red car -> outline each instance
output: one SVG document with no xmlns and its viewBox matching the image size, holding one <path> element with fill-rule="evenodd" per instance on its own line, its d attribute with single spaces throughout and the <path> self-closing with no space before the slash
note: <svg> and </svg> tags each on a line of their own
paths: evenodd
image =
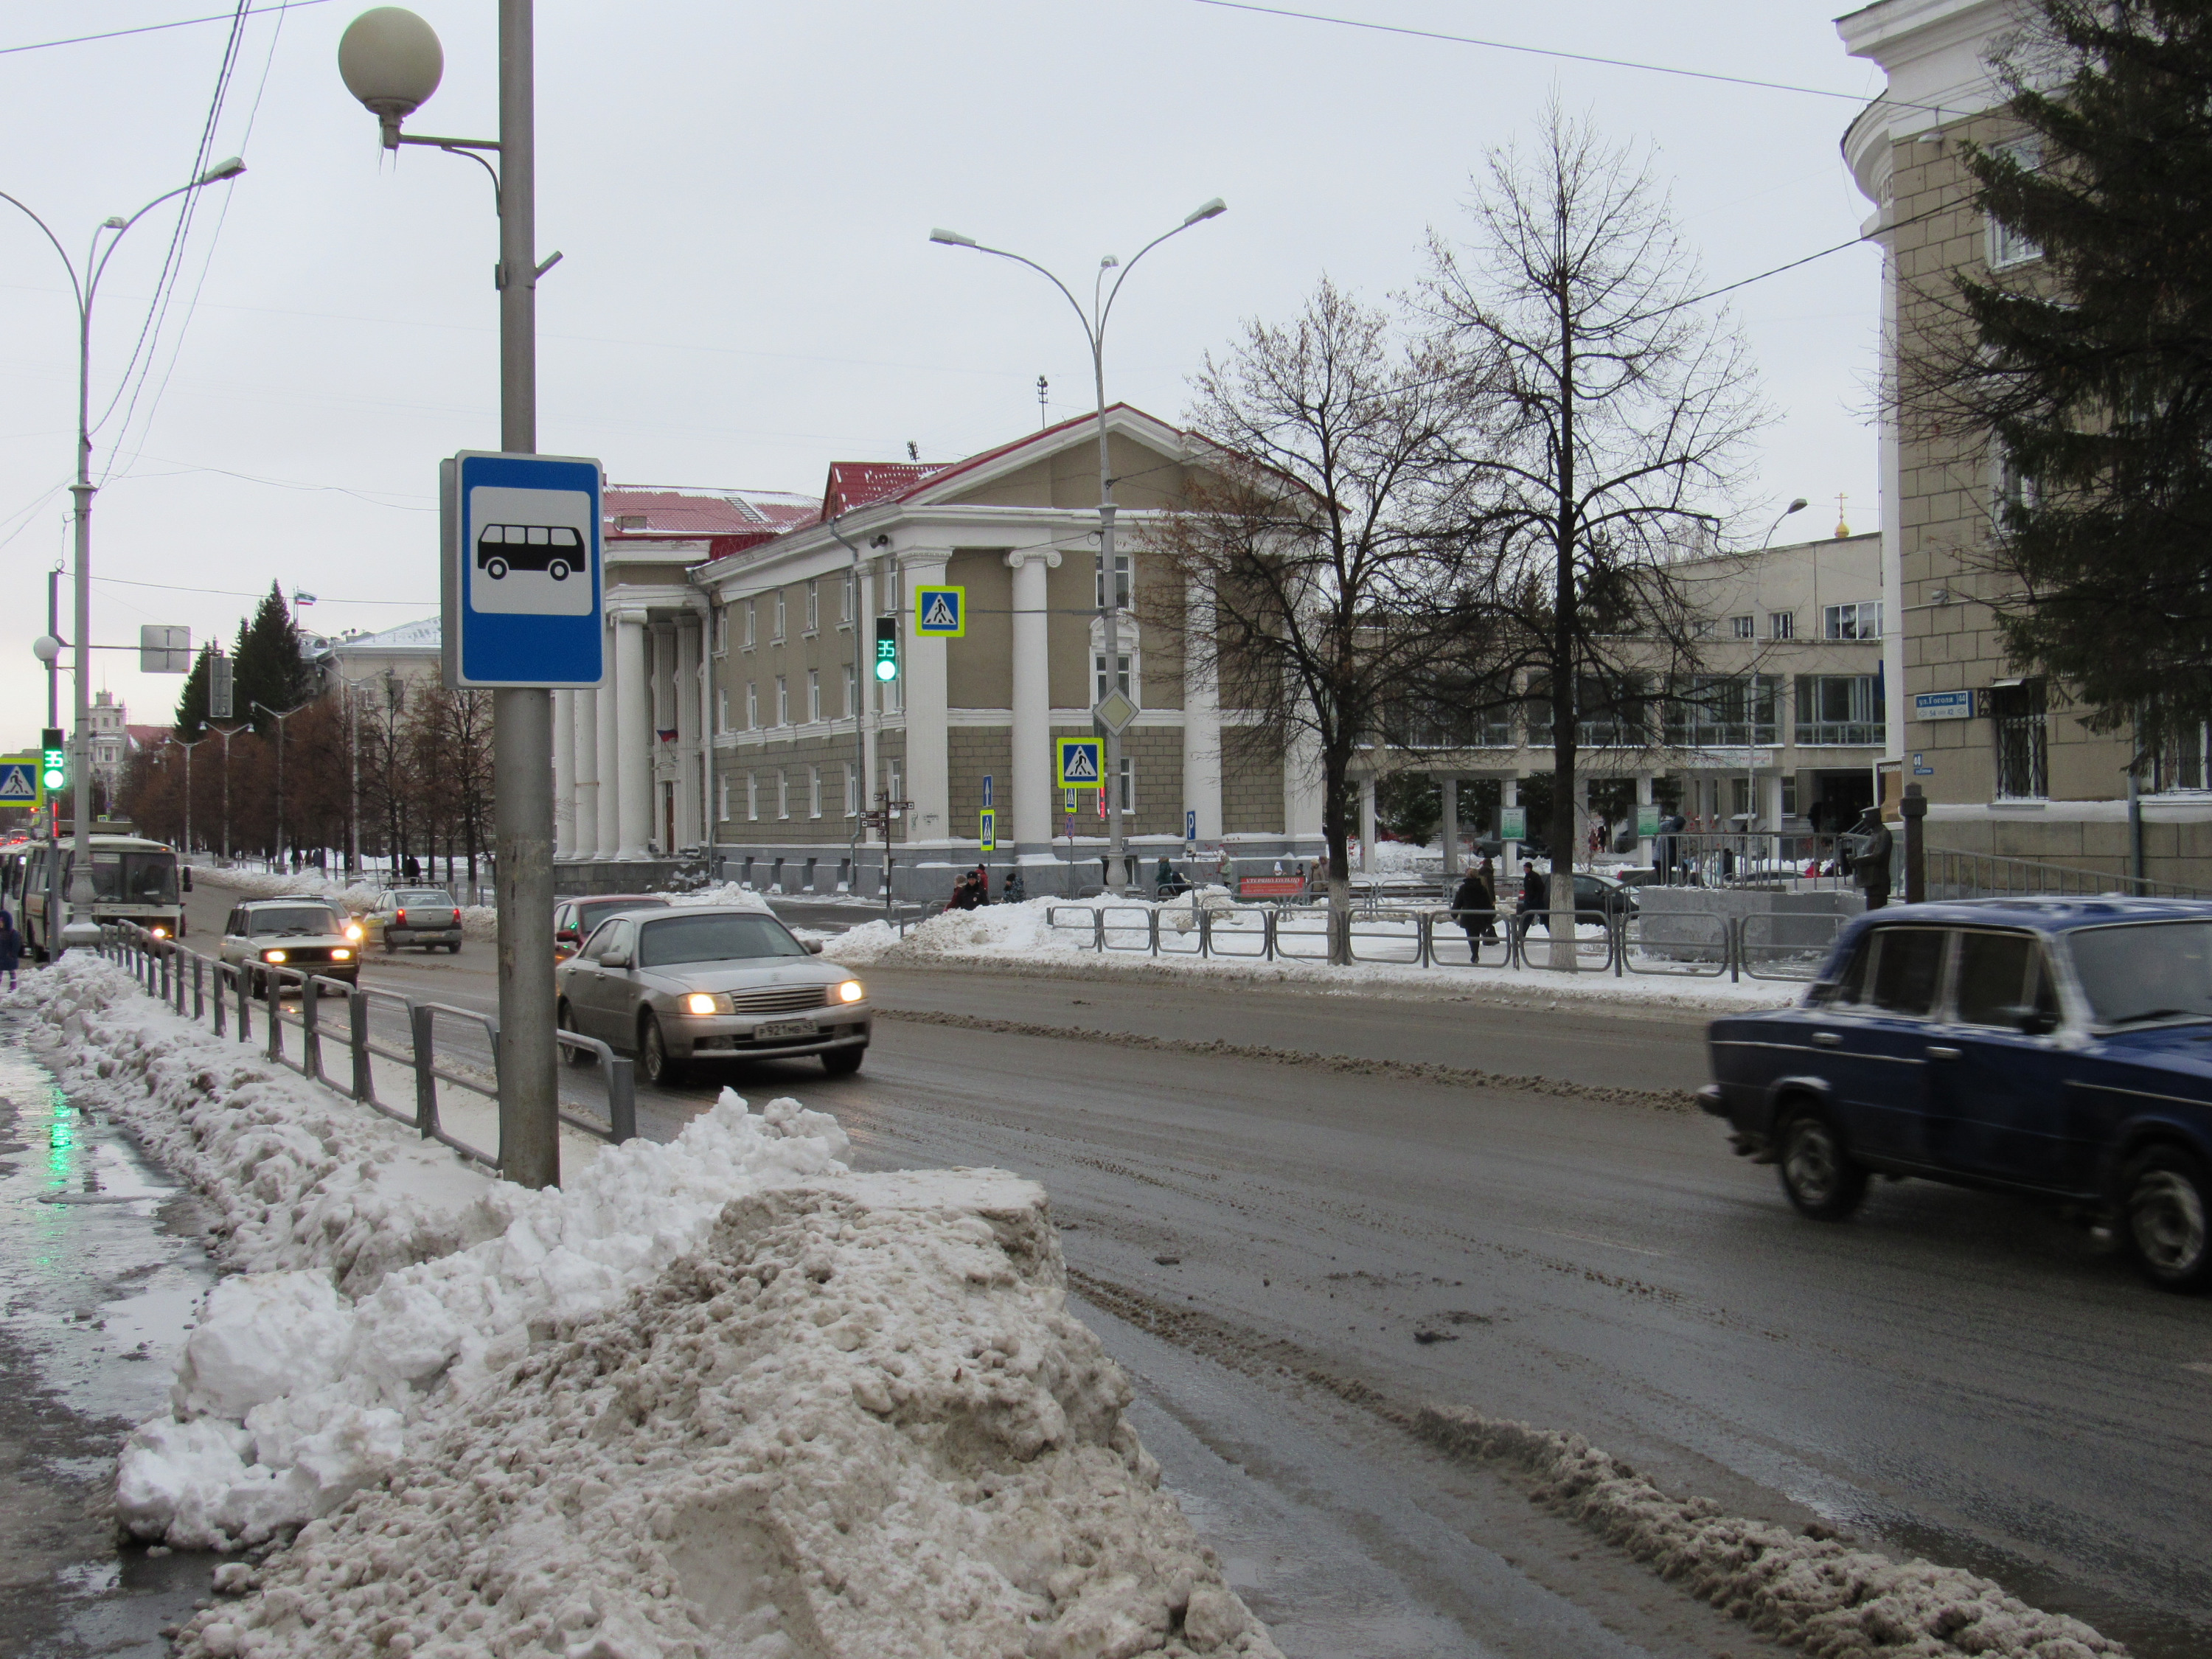
<svg viewBox="0 0 2212 1659">
<path fill-rule="evenodd" d="M 557 904 L 555 918 L 555 958 L 556 964 L 574 954 L 583 941 L 607 917 L 624 910 L 667 908 L 670 900 L 664 895 L 608 895 L 565 900 Z"/>
</svg>

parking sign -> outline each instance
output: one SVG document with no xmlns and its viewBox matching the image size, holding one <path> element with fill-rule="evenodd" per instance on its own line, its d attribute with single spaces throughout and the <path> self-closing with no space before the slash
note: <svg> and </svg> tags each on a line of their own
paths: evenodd
<svg viewBox="0 0 2212 1659">
<path fill-rule="evenodd" d="M 602 469 L 596 459 L 465 452 L 441 465 L 444 541 L 443 653 L 446 684 L 456 687 L 597 688 L 605 681 L 604 603 L 601 538 Z"/>
</svg>

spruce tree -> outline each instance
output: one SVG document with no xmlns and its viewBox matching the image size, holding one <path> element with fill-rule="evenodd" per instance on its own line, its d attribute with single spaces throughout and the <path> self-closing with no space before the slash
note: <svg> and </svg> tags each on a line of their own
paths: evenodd
<svg viewBox="0 0 2212 1659">
<path fill-rule="evenodd" d="M 204 642 L 184 683 L 173 719 L 173 730 L 179 742 L 195 742 L 205 733 L 209 717 L 210 662 L 215 648 L 212 641 Z"/>
<path fill-rule="evenodd" d="M 1966 165 L 1986 212 L 2039 249 L 2039 258 L 1956 283 L 1968 326 L 1935 375 L 1947 413 L 1992 438 L 1996 561 L 2019 591 L 1996 605 L 2000 635 L 2014 663 L 2078 699 L 2093 729 L 2136 731 L 2154 748 L 2212 718 L 2212 6 L 2204 0 L 2037 0 L 2035 20 L 1999 66 L 2026 143 L 1965 147 Z"/>
<path fill-rule="evenodd" d="M 252 619 L 241 623 L 235 649 L 234 684 L 236 714 L 265 735 L 274 731 L 273 722 L 264 708 L 283 713 L 304 702 L 313 689 L 313 674 L 301 658 L 300 637 L 280 587 L 274 581 Z"/>
</svg>

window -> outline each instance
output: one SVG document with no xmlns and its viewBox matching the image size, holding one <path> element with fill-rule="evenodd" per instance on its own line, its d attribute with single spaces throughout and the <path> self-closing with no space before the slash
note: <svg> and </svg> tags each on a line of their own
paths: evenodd
<svg viewBox="0 0 2212 1659">
<path fill-rule="evenodd" d="M 2154 759 L 2150 786 L 2154 792 L 2202 791 L 2208 787 L 2207 778 L 2212 778 L 2212 726 L 2199 724 L 2169 739 Z"/>
<path fill-rule="evenodd" d="M 1990 214 L 1986 220 L 1987 266 L 1994 271 L 2035 260 L 2042 255 L 2039 246 Z M 2038 141 L 2030 138 L 1993 147 L 1994 153 L 2031 172 L 2039 167 L 2041 160 Z"/>
<path fill-rule="evenodd" d="M 728 689 L 725 686 L 716 688 L 716 731 L 718 734 L 729 730 Z"/>
<path fill-rule="evenodd" d="M 714 655 L 726 655 L 728 648 L 727 627 L 727 607 L 718 604 L 712 611 L 712 651 Z"/>
<path fill-rule="evenodd" d="M 773 629 L 771 642 L 783 642 L 787 636 L 787 607 L 786 594 L 779 589 L 774 596 Z"/>
<path fill-rule="evenodd" d="M 823 717 L 820 673 L 819 669 L 810 669 L 807 672 L 807 718 L 810 722 L 819 721 Z"/>
<path fill-rule="evenodd" d="M 1134 789 L 1134 757 L 1125 756 L 1120 759 L 1119 783 L 1120 787 L 1121 807 L 1124 813 L 1133 812 L 1136 805 Z"/>
<path fill-rule="evenodd" d="M 1115 575 L 1113 605 L 1119 610 L 1128 610 L 1131 601 L 1131 562 L 1129 555 L 1117 552 L 1114 556 Z M 1104 555 L 1094 555 L 1094 570 L 1095 605 L 1102 609 L 1108 605 L 1104 565 Z"/>
<path fill-rule="evenodd" d="M 842 765 L 842 794 L 844 816 L 850 817 L 856 817 L 859 810 L 859 776 L 857 768 L 849 761 Z"/>
<path fill-rule="evenodd" d="M 2077 930 L 2067 935 L 2078 980 L 2097 1024 L 2110 1026 L 2179 1016 L 2212 1018 L 2212 926 L 2202 921 L 2184 921 Z"/>
<path fill-rule="evenodd" d="M 730 778 L 726 773 L 717 777 L 717 823 L 726 823 L 730 817 Z"/>
<path fill-rule="evenodd" d="M 1992 688 L 1988 696 L 1996 750 L 1996 793 L 1999 799 L 2044 799 L 2048 795 L 2046 716 L 2047 699 L 2043 681 L 2032 680 Z"/>
<path fill-rule="evenodd" d="M 757 821 L 759 817 L 759 794 L 757 774 L 748 772 L 745 776 L 746 816 L 747 821 Z"/>
<path fill-rule="evenodd" d="M 1868 601 L 1824 607 L 1824 636 L 1829 640 L 1872 640 L 1880 638 L 1883 630 L 1881 602 Z"/>
<path fill-rule="evenodd" d="M 757 602 L 754 600 L 747 600 L 744 611 L 744 649 L 750 650 L 755 648 L 757 641 Z"/>
<path fill-rule="evenodd" d="M 855 575 L 848 571 L 841 581 L 841 608 L 839 625 L 841 629 L 850 627 L 857 612 L 857 583 Z"/>
<path fill-rule="evenodd" d="M 811 766 L 808 769 L 808 815 L 810 818 L 819 818 L 822 815 L 822 771 L 819 766 Z"/>
<path fill-rule="evenodd" d="M 902 690 L 904 680 L 902 675 L 898 678 L 887 682 L 878 682 L 880 690 L 880 704 L 883 714 L 894 714 L 902 712 Z"/>
<path fill-rule="evenodd" d="M 790 706 L 787 676 L 776 676 L 775 682 L 775 725 L 780 727 L 790 725 Z"/>
<path fill-rule="evenodd" d="M 819 632 L 820 621 L 819 581 L 817 578 L 807 582 L 805 592 L 805 632 L 810 635 Z"/>
<path fill-rule="evenodd" d="M 894 817 L 902 817 L 902 810 L 897 805 L 903 798 L 902 766 L 901 760 L 892 759 L 886 763 L 887 788 Z"/>
<path fill-rule="evenodd" d="M 1798 744 L 1878 745 L 1885 741 L 1885 714 L 1878 692 L 1878 681 L 1875 676 L 1801 676 L 1796 677 L 1795 738 Z"/>
<path fill-rule="evenodd" d="M 1769 637 L 1777 641 L 1794 638 L 1795 628 L 1794 611 L 1782 611 L 1768 613 Z"/>
<path fill-rule="evenodd" d="M 788 773 L 779 769 L 775 775 L 777 817 L 781 821 L 790 817 L 790 794 Z"/>
<path fill-rule="evenodd" d="M 1729 637 L 1738 640 L 1750 640 L 1756 637 L 1756 618 L 1754 615 L 1738 615 L 1729 618 Z"/>
<path fill-rule="evenodd" d="M 749 682 L 746 686 L 746 729 L 757 730 L 760 726 L 757 682 Z"/>
<path fill-rule="evenodd" d="M 1969 931 L 1962 933 L 1955 998 L 1957 1019 L 1966 1024 L 2014 1028 L 2021 1008 L 2030 1006 L 2028 976 L 2036 958 L 2035 942 L 2028 934 Z"/>
<path fill-rule="evenodd" d="M 1940 980 L 1948 933 L 1943 928 L 1899 927 L 1879 930 L 1880 943 L 1875 963 L 1869 1000 L 1880 1011 L 1900 1016 L 1925 1017 L 1932 1009 Z"/>
<path fill-rule="evenodd" d="M 1115 655 L 1113 678 L 1109 684 L 1107 655 L 1103 653 L 1094 653 L 1094 703 L 1103 699 L 1110 689 L 1118 689 L 1135 702 L 1136 696 L 1133 686 L 1132 670 L 1133 658 L 1130 653 L 1120 653 Z"/>
<path fill-rule="evenodd" d="M 1779 677 L 1755 675 L 1726 677 L 1700 676 L 1680 678 L 1671 684 L 1665 712 L 1666 742 L 1672 746 L 1686 748 L 1775 744 L 1778 739 L 1777 709 Z M 1540 737 L 1535 719 L 1531 720 L 1531 743 L 1550 742 L 1549 702 L 1530 707 L 1544 714 Z"/>
<path fill-rule="evenodd" d="M 842 671 L 844 690 L 842 711 L 844 718 L 855 718 L 857 711 L 857 684 L 856 670 L 848 665 Z"/>
</svg>

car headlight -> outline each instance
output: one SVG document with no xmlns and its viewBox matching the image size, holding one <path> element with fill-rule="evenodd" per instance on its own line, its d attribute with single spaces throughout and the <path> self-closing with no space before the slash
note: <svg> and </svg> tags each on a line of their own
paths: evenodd
<svg viewBox="0 0 2212 1659">
<path fill-rule="evenodd" d="M 336 961 L 346 961 L 350 960 L 352 953 L 349 949 L 337 948 L 331 952 L 331 960 Z"/>
<path fill-rule="evenodd" d="M 690 1014 L 705 1016 L 720 1012 L 720 1000 L 711 994 L 694 993 L 686 994 L 684 1000 L 684 1011 Z"/>
<path fill-rule="evenodd" d="M 271 963 L 282 963 L 287 960 L 287 953 L 282 950 L 270 950 L 263 952 L 263 960 Z"/>
<path fill-rule="evenodd" d="M 848 980 L 840 984 L 836 988 L 837 998 L 842 1002 L 849 1004 L 861 1000 L 865 994 L 863 984 L 856 980 Z"/>
<path fill-rule="evenodd" d="M 151 936 L 156 939 L 163 939 L 167 937 L 167 930 L 164 927 L 157 925 L 149 929 Z"/>
<path fill-rule="evenodd" d="M 358 941 L 363 938 L 363 930 L 359 924 L 349 924 L 344 931 L 344 936 L 350 940 Z"/>
</svg>

